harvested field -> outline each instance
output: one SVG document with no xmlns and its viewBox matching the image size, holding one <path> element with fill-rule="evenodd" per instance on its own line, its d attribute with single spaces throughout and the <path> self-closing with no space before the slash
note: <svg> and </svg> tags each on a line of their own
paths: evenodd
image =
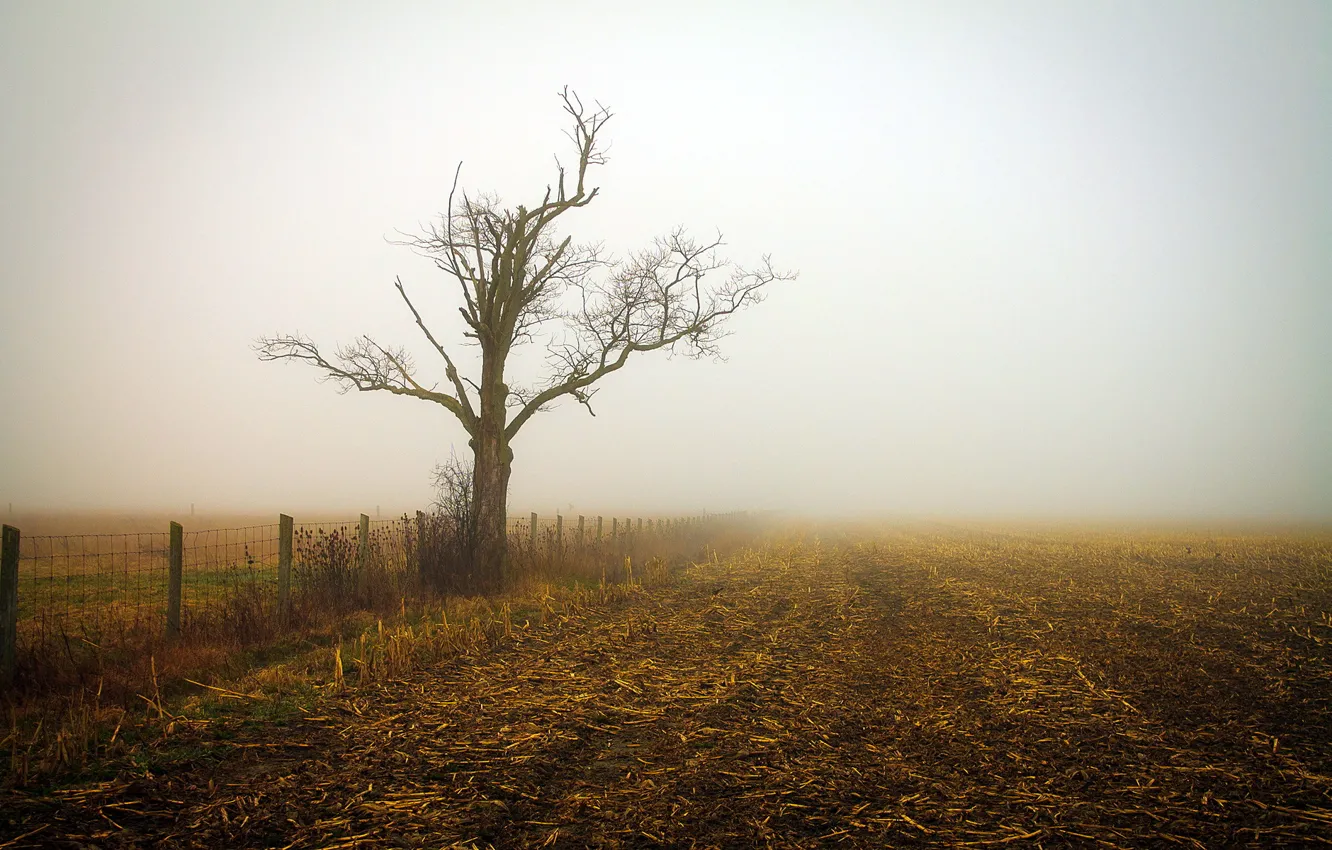
<svg viewBox="0 0 1332 850">
<path fill-rule="evenodd" d="M 218 721 L 186 729 L 197 755 L 164 772 L 123 771 L 119 779 L 32 796 L 11 792 L 0 798 L 0 846 L 396 847 L 769 846 L 1263 847 L 1332 845 L 1332 558 L 1327 539 L 1127 537 L 916 528 L 833 545 L 808 539 L 685 570 L 672 581 L 608 604 L 571 607 L 542 627 L 519 628 L 498 648 L 322 701 L 317 711 L 276 728 Z"/>
</svg>

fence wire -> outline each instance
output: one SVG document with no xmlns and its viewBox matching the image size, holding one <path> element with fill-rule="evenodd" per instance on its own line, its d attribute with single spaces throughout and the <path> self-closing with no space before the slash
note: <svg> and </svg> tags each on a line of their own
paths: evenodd
<svg viewBox="0 0 1332 850">
<path fill-rule="evenodd" d="M 182 609 L 182 633 L 188 636 L 246 638 L 262 628 L 275 611 L 278 579 L 279 525 L 273 524 L 257 526 L 184 532 L 181 591 Z"/>
<path fill-rule="evenodd" d="M 21 642 L 45 646 L 56 640 L 100 644 L 109 637 L 161 622 L 165 613 L 167 580 L 167 557 L 168 535 L 164 532 L 20 537 L 18 616 Z"/>
<path fill-rule="evenodd" d="M 18 604 L 19 648 L 39 654 L 61 644 L 72 658 L 71 646 L 135 645 L 166 631 L 171 536 L 165 532 L 20 537 Z M 431 532 L 448 519 L 420 514 L 367 522 L 364 542 L 359 521 L 302 522 L 294 525 L 290 582 L 291 612 L 393 607 L 426 589 L 432 579 L 436 590 L 450 587 L 429 569 Z M 181 633 L 182 638 L 253 640 L 269 636 L 283 617 L 278 607 L 280 526 L 276 524 L 182 532 Z M 580 533 L 578 517 L 513 517 L 506 523 L 511 558 L 519 567 L 539 574 L 572 557 L 594 566 L 654 554 L 668 538 L 681 539 L 698 532 L 698 526 L 678 519 L 584 517 Z M 454 560 L 445 569 L 471 569 Z"/>
</svg>

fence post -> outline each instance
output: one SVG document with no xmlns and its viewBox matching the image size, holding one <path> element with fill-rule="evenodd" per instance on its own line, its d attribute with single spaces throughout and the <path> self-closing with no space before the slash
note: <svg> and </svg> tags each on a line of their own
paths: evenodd
<svg viewBox="0 0 1332 850">
<path fill-rule="evenodd" d="M 555 544 L 556 551 L 561 552 L 563 551 L 562 533 L 563 519 L 562 515 L 557 514 L 556 519 Z"/>
<path fill-rule="evenodd" d="M 603 534 L 603 517 L 599 515 L 596 519 L 596 536 L 597 542 L 601 541 Z"/>
<path fill-rule="evenodd" d="M 358 541 L 358 566 L 364 582 L 368 568 L 369 554 L 369 518 L 367 514 L 362 513 L 359 518 Z"/>
<path fill-rule="evenodd" d="M 13 683 L 16 665 L 18 571 L 20 548 L 20 532 L 18 528 L 8 525 L 3 525 L 0 547 L 0 685 L 7 688 Z"/>
<path fill-rule="evenodd" d="M 584 530 L 585 520 L 583 515 L 579 515 L 578 519 L 577 536 L 577 548 L 581 551 L 584 546 Z"/>
<path fill-rule="evenodd" d="M 183 563 L 183 528 L 178 522 L 171 522 L 169 528 L 168 599 L 167 597 L 166 628 L 168 638 L 178 638 L 181 632 L 182 587 Z"/>
<path fill-rule="evenodd" d="M 533 555 L 537 550 L 537 531 L 538 515 L 533 511 L 530 515 L 530 545 Z"/>
<path fill-rule="evenodd" d="M 643 520 L 641 517 L 637 519 L 637 531 L 640 535 L 643 531 Z"/>
<path fill-rule="evenodd" d="M 288 620 L 290 607 L 290 592 L 294 523 L 293 517 L 280 513 L 279 522 L 278 607 L 280 622 L 285 626 Z"/>
</svg>

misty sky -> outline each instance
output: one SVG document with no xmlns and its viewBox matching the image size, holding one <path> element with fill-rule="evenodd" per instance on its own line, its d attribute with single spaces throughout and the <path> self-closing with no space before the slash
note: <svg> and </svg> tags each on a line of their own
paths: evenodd
<svg viewBox="0 0 1332 850">
<path fill-rule="evenodd" d="M 1332 518 L 1332 3 L 554 3 L 20 2 L 0 1 L 0 238 L 4 327 L 0 334 L 0 499 L 21 509 L 86 507 L 386 511 L 425 505 L 431 465 L 466 447 L 465 432 L 442 407 L 381 393 L 340 395 L 307 366 L 259 363 L 250 347 L 258 335 L 301 331 L 328 345 L 365 333 L 410 346 L 421 365 L 436 366 L 390 283 L 400 274 L 457 352 L 456 291 L 430 263 L 385 240 L 441 213 L 459 160 L 463 185 L 531 205 L 569 154 L 557 92 L 565 85 L 612 108 L 610 163 L 594 174 L 602 196 L 565 220 L 564 232 L 622 255 L 680 224 L 702 237 L 722 230 L 730 258 L 750 264 L 766 253 L 801 276 L 733 323 L 724 363 L 649 355 L 605 381 L 592 418 L 573 402 L 533 419 L 516 439 L 511 510 L 609 514 L 770 508 L 837 513 Z M 537 350 L 516 367 L 534 377 Z"/>
</svg>

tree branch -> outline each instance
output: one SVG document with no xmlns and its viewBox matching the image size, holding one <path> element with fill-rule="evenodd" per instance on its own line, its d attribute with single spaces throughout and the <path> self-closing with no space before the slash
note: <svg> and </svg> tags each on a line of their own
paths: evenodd
<svg viewBox="0 0 1332 850">
<path fill-rule="evenodd" d="M 477 423 L 475 414 L 462 380 L 453 362 L 445 350 L 437 341 L 422 319 L 420 314 L 408 296 L 399 276 L 395 278 L 395 287 L 412 313 L 417 325 L 444 361 L 446 365 L 446 376 L 454 386 L 459 407 L 458 417 L 470 434 L 475 430 Z"/>
<path fill-rule="evenodd" d="M 259 338 L 254 347 L 260 361 L 291 360 L 310 364 L 323 372 L 321 380 L 335 382 L 343 393 L 354 390 L 365 392 L 378 390 L 421 399 L 439 404 L 453 413 L 471 434 L 476 419 L 471 416 L 471 426 L 461 403 L 454 396 L 422 386 L 411 374 L 412 362 L 404 349 L 387 349 L 364 335 L 352 343 L 340 346 L 331 358 L 325 357 L 311 340 L 297 334 Z"/>
<path fill-rule="evenodd" d="M 795 273 L 774 270 L 767 255 L 751 270 L 717 257 L 723 239 L 695 240 L 678 228 L 620 261 L 604 256 L 601 244 L 580 244 L 555 231 L 562 215 L 592 203 L 600 189 L 589 184 L 590 170 L 608 162 L 602 132 L 613 114 L 599 102 L 590 107 L 566 87 L 558 94 L 570 123 L 566 135 L 576 150 L 577 165 L 555 158 L 555 172 L 536 205 L 507 207 L 493 194 L 472 195 L 458 187 L 462 163 L 456 167 L 445 212 L 420 232 L 394 244 L 406 245 L 451 277 L 462 292 L 463 339 L 481 347 L 482 374 L 476 382 L 459 374 L 452 359 L 423 320 L 399 277 L 393 283 L 424 336 L 442 359 L 452 393 L 421 385 L 405 350 L 384 347 L 365 336 L 326 357 L 304 336 L 282 336 L 258 340 L 256 351 L 263 360 L 290 359 L 310 363 L 345 392 L 381 390 L 436 402 L 452 411 L 471 435 L 502 429 L 503 438 L 511 440 L 534 414 L 567 395 L 592 412 L 593 385 L 623 367 L 635 355 L 661 349 L 691 357 L 718 356 L 730 316 L 763 298 L 766 287 L 775 281 L 794 279 Z M 533 387 L 511 389 L 502 382 L 510 353 L 550 322 L 562 322 L 564 333 L 547 344 L 548 378 Z"/>
<path fill-rule="evenodd" d="M 795 279 L 795 273 L 775 270 L 766 255 L 757 269 L 749 270 L 716 258 L 716 249 L 723 245 L 720 235 L 709 243 L 699 243 L 677 229 L 667 237 L 656 240 L 653 246 L 618 265 L 604 284 L 590 284 L 581 279 L 574 284 L 580 290 L 579 307 L 562 316 L 572 331 L 570 339 L 547 346 L 547 361 L 554 371 L 543 389 L 527 400 L 506 428 L 506 437 L 512 440 L 530 417 L 564 395 L 570 395 L 590 410 L 591 385 L 623 367 L 634 354 L 663 349 L 674 352 L 683 344 L 686 357 L 719 356 L 718 342 L 725 336 L 724 323 L 743 307 L 762 301 L 763 288 L 775 281 Z M 708 285 L 709 274 L 729 269 L 729 277 L 715 285 Z"/>
</svg>

